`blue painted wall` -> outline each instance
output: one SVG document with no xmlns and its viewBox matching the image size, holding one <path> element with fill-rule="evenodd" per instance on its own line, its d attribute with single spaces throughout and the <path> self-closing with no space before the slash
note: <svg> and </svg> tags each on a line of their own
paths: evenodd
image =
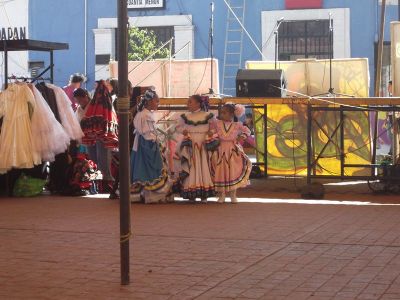
<svg viewBox="0 0 400 300">
<path fill-rule="evenodd" d="M 67 83 L 69 75 L 75 72 L 84 72 L 84 0 L 30 0 L 30 13 L 29 26 L 30 38 L 35 39 L 70 43 L 69 51 L 60 51 L 55 54 L 55 83 L 62 86 Z M 351 57 L 369 57 L 372 86 L 374 78 L 373 74 L 374 66 L 374 44 L 377 38 L 380 10 L 376 0 L 324 0 L 324 8 L 350 8 L 351 26 Z M 173 15 L 182 14 L 193 14 L 193 23 L 195 27 L 195 58 L 201 58 L 208 57 L 208 33 L 209 29 L 210 1 L 200 0 L 167 0 L 166 9 L 162 10 L 129 11 L 129 16 Z M 116 1 L 108 0 L 88 0 L 87 57 L 88 88 L 92 86 L 94 78 L 94 66 L 95 62 L 93 29 L 97 28 L 97 18 L 113 17 L 117 15 Z M 270 10 L 284 10 L 284 0 L 269 1 L 261 0 L 248 0 L 246 10 L 245 25 L 257 44 L 261 47 L 261 11 Z M 215 56 L 219 59 L 221 77 L 224 53 L 225 32 L 227 9 L 223 0 L 215 0 Z M 260 60 L 261 56 L 252 45 L 249 39 L 244 37 L 243 60 Z M 397 6 L 387 6 L 385 40 L 390 40 L 390 22 L 398 18 Z M 48 62 L 47 55 L 31 51 L 30 60 L 44 60 Z"/>
</svg>

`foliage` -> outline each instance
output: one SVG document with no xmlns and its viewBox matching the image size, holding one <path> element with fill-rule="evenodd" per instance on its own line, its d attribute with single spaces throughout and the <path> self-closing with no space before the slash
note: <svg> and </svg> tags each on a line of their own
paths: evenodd
<svg viewBox="0 0 400 300">
<path fill-rule="evenodd" d="M 160 47 L 162 43 L 159 43 L 155 34 L 152 30 L 146 29 L 141 29 L 137 27 L 130 27 L 129 30 L 129 42 L 128 59 L 131 61 L 142 61 L 158 48 Z M 168 58 L 170 53 L 168 48 L 163 48 L 152 57 L 152 59 Z"/>
</svg>

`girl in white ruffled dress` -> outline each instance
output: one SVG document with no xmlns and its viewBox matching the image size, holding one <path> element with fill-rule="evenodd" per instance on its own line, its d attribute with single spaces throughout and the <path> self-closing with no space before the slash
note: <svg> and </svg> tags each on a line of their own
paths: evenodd
<svg viewBox="0 0 400 300">
<path fill-rule="evenodd" d="M 215 195 L 215 191 L 214 186 L 210 172 L 209 160 L 209 156 L 205 146 L 207 135 L 210 129 L 210 124 L 214 118 L 214 115 L 208 111 L 208 97 L 204 97 L 199 95 L 193 95 L 188 100 L 187 107 L 189 112 L 181 115 L 178 120 L 177 131 L 183 134 L 184 137 L 178 151 L 178 154 L 181 160 L 181 168 L 180 177 L 182 182 L 181 193 L 182 197 L 194 202 L 196 198 L 200 198 L 202 202 L 207 202 L 207 198 Z"/>
</svg>

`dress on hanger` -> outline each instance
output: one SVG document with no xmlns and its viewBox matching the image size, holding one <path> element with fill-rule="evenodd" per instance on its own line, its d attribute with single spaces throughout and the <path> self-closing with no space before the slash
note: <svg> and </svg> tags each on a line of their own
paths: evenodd
<svg viewBox="0 0 400 300">
<path fill-rule="evenodd" d="M 104 81 L 99 81 L 92 100 L 89 104 L 85 115 L 81 121 L 81 125 L 85 135 L 82 141 L 83 144 L 89 145 L 93 145 L 97 142 L 102 142 L 105 148 L 118 148 L 118 125 L 117 116 L 112 104 L 112 98 L 105 85 Z"/>
<path fill-rule="evenodd" d="M 33 145 L 34 149 L 39 153 L 43 161 L 47 161 L 51 162 L 55 160 L 55 155 L 65 152 L 69 146 L 70 138 L 60 123 L 56 119 L 48 104 L 35 86 L 31 86 L 34 95 L 35 105 L 35 109 L 32 116 L 32 123 Z"/>
<path fill-rule="evenodd" d="M 46 101 L 54 115 L 57 121 L 61 122 L 60 116 L 54 91 L 45 84 L 45 82 L 41 82 L 37 84 L 36 83 L 36 87 L 42 95 L 43 97 Z"/>
<path fill-rule="evenodd" d="M 41 159 L 39 154 L 33 150 L 33 140 L 30 116 L 28 107 L 28 103 L 34 109 L 36 108 L 34 96 L 32 92 L 26 84 L 10 84 L 6 90 L 0 93 L 0 117 L 3 117 L 3 123 L 0 135 L 0 174 L 4 174 L 9 170 L 13 168 L 30 168 L 41 163 Z"/>
<path fill-rule="evenodd" d="M 71 106 L 71 102 L 68 97 L 65 93 L 62 88 L 59 87 L 52 84 L 45 84 L 53 90 L 55 95 L 62 125 L 69 136 L 73 140 L 80 140 L 84 135 L 78 120 Z"/>
</svg>

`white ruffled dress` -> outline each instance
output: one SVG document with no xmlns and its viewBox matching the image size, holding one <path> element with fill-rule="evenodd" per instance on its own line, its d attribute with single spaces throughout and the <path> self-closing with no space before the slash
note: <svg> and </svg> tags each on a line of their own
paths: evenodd
<svg viewBox="0 0 400 300">
<path fill-rule="evenodd" d="M 74 112 L 71 106 L 71 102 L 67 95 L 62 88 L 56 86 L 52 84 L 45 84 L 54 91 L 56 99 L 58 109 L 62 125 L 69 136 L 73 140 L 80 140 L 84 135 L 77 117 Z"/>
<path fill-rule="evenodd" d="M 32 121 L 33 147 L 36 152 L 38 152 L 42 160 L 51 162 L 55 160 L 55 155 L 65 152 L 68 147 L 70 142 L 70 138 L 60 123 L 56 119 L 52 111 L 40 92 L 38 91 L 36 87 L 32 86 L 35 103 L 35 108 L 32 117 Z"/>
</svg>

